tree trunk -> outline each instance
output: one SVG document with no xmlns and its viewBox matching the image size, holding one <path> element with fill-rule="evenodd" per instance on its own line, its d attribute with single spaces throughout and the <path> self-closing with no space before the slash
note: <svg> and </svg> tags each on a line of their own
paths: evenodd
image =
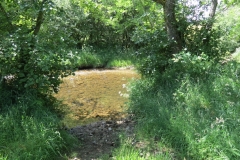
<svg viewBox="0 0 240 160">
<path fill-rule="evenodd" d="M 211 32 L 214 21 L 215 17 L 215 15 L 218 3 L 218 0 L 211 0 L 211 5 L 209 17 L 208 16 L 207 22 L 205 28 L 208 33 L 212 33 Z M 208 45 L 211 38 L 211 35 L 209 34 L 207 34 L 204 40 L 203 41 L 204 45 Z"/>
<path fill-rule="evenodd" d="M 165 23 L 167 32 L 167 34 L 170 44 L 171 51 L 173 54 L 178 53 L 182 50 L 183 46 L 183 43 L 180 37 L 180 31 L 178 31 L 178 23 L 175 16 L 175 12 L 176 0 L 153 0 L 156 2 L 162 5 L 163 6 L 164 16 Z"/>
<path fill-rule="evenodd" d="M 19 58 L 17 63 L 20 64 L 18 69 L 19 69 L 21 74 L 24 74 L 24 77 L 20 76 L 17 75 L 18 79 L 18 80 L 16 81 L 21 82 L 21 86 L 19 86 L 20 89 L 24 88 L 24 86 L 27 81 L 27 77 L 29 73 L 28 69 L 29 65 L 29 62 L 31 58 L 31 56 L 30 52 L 34 50 L 36 41 L 35 36 L 37 36 L 40 30 L 41 26 L 43 22 L 44 10 L 44 3 L 48 2 L 46 1 L 48 0 L 44 0 L 38 5 L 40 5 L 40 9 L 39 9 L 35 26 L 33 28 L 33 37 L 32 35 L 31 39 L 27 39 L 23 38 L 22 41 L 21 48 L 19 52 Z M 23 43 L 26 42 L 28 43 Z M 33 65 L 32 67 L 34 67 Z M 29 33 L 30 35 L 30 32 Z"/>
<path fill-rule="evenodd" d="M 214 19 L 217 7 L 218 3 L 218 0 L 211 0 L 211 4 L 210 17 L 212 19 Z"/>
<path fill-rule="evenodd" d="M 43 11 L 43 7 L 44 3 L 48 0 L 43 0 L 41 4 L 40 5 L 40 10 L 39 10 L 37 19 L 35 27 L 33 32 L 33 36 L 34 34 L 35 36 L 39 33 L 41 25 L 42 25 L 43 21 L 43 17 L 44 13 Z"/>
<path fill-rule="evenodd" d="M 178 28 L 177 21 L 175 15 L 175 10 L 176 0 L 166 0 L 165 3 L 164 7 L 163 5 L 164 13 L 164 17 L 166 25 L 167 32 L 168 38 L 170 42 L 170 45 L 172 53 L 177 53 L 181 51 L 183 46 L 182 47 L 182 42 L 180 36 L 181 34 L 179 33 Z"/>
<path fill-rule="evenodd" d="M 217 7 L 218 3 L 218 0 L 211 0 L 211 5 L 210 12 L 208 20 L 207 29 L 210 30 L 212 29 L 213 22 L 214 20 Z"/>
</svg>

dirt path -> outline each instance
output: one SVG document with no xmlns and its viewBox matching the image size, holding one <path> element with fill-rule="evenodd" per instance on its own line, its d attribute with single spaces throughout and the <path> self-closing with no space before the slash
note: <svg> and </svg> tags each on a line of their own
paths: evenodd
<svg viewBox="0 0 240 160">
<path fill-rule="evenodd" d="M 112 155 L 112 152 L 114 148 L 118 147 L 119 143 L 120 143 L 119 134 L 124 133 L 128 136 L 133 136 L 134 126 L 134 122 L 130 119 L 132 118 L 124 118 L 126 119 L 118 120 L 100 121 L 86 125 L 80 126 L 75 127 L 68 130 L 70 133 L 78 138 L 82 144 L 77 148 L 74 150 L 75 154 L 70 160 L 96 160 L 100 158 L 109 159 L 111 159 Z"/>
</svg>

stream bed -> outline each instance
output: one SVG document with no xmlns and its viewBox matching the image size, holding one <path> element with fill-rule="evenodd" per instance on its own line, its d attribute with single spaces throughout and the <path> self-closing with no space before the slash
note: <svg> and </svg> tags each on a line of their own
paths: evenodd
<svg viewBox="0 0 240 160">
<path fill-rule="evenodd" d="M 63 101 L 64 105 L 64 110 L 66 113 L 63 119 L 63 123 L 69 128 L 76 126 L 82 125 L 103 120 L 110 120 L 124 118 L 126 115 L 126 105 L 128 98 L 127 84 L 131 81 L 140 77 L 134 70 L 130 69 L 114 69 L 110 70 L 83 70 L 75 72 L 75 76 L 70 76 L 63 79 L 63 83 L 60 85 L 60 89 L 59 93 L 55 95 L 56 98 Z"/>
</svg>

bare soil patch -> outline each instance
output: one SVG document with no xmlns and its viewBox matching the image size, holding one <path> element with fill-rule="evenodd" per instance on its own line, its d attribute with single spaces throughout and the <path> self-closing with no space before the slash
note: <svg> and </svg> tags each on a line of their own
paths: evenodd
<svg viewBox="0 0 240 160">
<path fill-rule="evenodd" d="M 75 155 L 71 158 L 71 160 L 94 160 L 101 159 L 104 155 L 104 159 L 111 159 L 112 157 L 112 152 L 114 148 L 118 147 L 119 143 L 120 143 L 119 134 L 123 133 L 127 135 L 128 136 L 135 136 L 133 135 L 134 127 L 134 123 L 130 118 L 127 118 L 119 120 L 114 120 L 100 121 L 85 125 L 75 127 L 68 130 L 70 134 L 71 134 L 79 139 L 82 145 L 74 149 Z"/>
</svg>

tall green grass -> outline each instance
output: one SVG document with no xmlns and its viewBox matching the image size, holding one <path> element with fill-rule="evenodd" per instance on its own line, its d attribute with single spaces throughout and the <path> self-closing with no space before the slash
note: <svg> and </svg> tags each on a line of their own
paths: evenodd
<svg viewBox="0 0 240 160">
<path fill-rule="evenodd" d="M 55 100 L 50 97 L 40 97 L 36 94 L 33 94 L 29 92 L 22 95 L 14 95 L 15 99 L 11 99 L 15 101 L 7 101 L 1 97 L 0 100 L 1 101 L 0 114 L 0 159 L 18 160 L 49 159 L 58 159 L 63 156 L 60 153 L 68 147 L 68 143 L 66 142 L 66 138 L 71 139 L 69 135 L 59 130 L 59 118 L 54 110 Z M 1 96 L 5 96 L 2 94 L 7 91 L 1 90 Z"/>
<path fill-rule="evenodd" d="M 83 49 L 76 55 L 77 59 L 75 66 L 81 69 L 82 68 L 104 68 L 121 67 L 132 66 L 135 62 L 135 60 L 131 53 L 135 52 L 131 49 L 128 49 L 124 50 L 116 48 L 97 48 L 87 47 Z"/>
<path fill-rule="evenodd" d="M 115 149 L 113 153 L 114 159 L 119 160 L 147 160 L 145 159 L 154 160 L 167 160 L 171 159 L 172 155 L 165 152 L 159 151 L 155 150 L 155 153 L 151 154 L 154 150 L 155 149 L 151 146 L 149 146 L 141 148 L 137 148 L 133 145 L 134 141 L 134 139 L 126 136 L 127 135 L 121 134 L 120 137 L 121 142 L 120 145 L 121 146 L 116 149 Z"/>
<path fill-rule="evenodd" d="M 131 87 L 130 106 L 130 111 L 135 115 L 137 123 L 137 137 L 142 140 L 151 142 L 150 145 L 157 143 L 156 150 L 160 150 L 162 155 L 174 155 L 168 159 L 194 159 L 198 160 L 205 159 L 227 159 L 231 160 L 236 159 L 240 159 L 240 107 L 240 81 L 239 83 L 240 69 L 239 64 L 234 62 L 230 62 L 225 65 L 213 65 L 198 76 L 195 72 L 192 76 L 189 71 L 181 74 L 175 73 L 175 75 L 162 75 L 155 80 L 146 78 L 138 81 Z M 124 153 L 129 156 L 137 154 L 137 159 L 141 159 L 140 154 L 136 153 L 137 148 L 134 150 L 130 149 L 126 151 L 123 150 L 116 153 L 116 157 Z M 155 155 L 151 154 L 154 160 Z M 173 72 L 165 72 L 168 74 Z M 166 150 L 167 147 L 171 149 Z M 135 153 L 128 153 L 132 151 Z"/>
</svg>

